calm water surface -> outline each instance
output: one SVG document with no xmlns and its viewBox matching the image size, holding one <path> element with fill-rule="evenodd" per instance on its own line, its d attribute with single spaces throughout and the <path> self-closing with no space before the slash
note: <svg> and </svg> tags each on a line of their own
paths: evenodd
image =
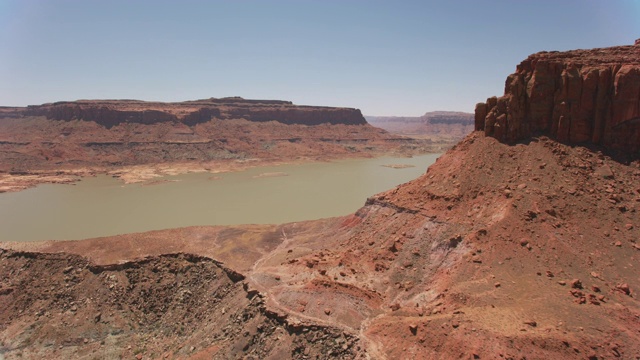
<svg viewBox="0 0 640 360">
<path fill-rule="evenodd" d="M 195 225 L 220 225 L 282 223 L 345 215 L 353 212 L 363 205 L 367 197 L 418 177 L 435 161 L 439 154 L 431 154 L 408 158 L 384 158 L 347 160 L 328 163 L 316 163 L 253 168 L 242 172 L 215 174 L 221 179 L 211 180 L 212 174 L 206 173 L 187 174 L 161 178 L 172 181 L 154 185 L 124 184 L 118 180 L 105 176 L 84 179 L 74 186 L 45 184 L 22 192 L 0 194 L 0 241 L 69 240 Z M 397 169 L 382 167 L 386 164 L 410 164 L 416 167 Z M 269 177 L 256 177 L 269 172 L 287 173 L 287 176 Z"/>
</svg>

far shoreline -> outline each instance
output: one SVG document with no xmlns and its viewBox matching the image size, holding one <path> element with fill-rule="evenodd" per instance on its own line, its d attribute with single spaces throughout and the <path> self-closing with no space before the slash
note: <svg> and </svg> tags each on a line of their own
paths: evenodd
<svg viewBox="0 0 640 360">
<path fill-rule="evenodd" d="M 410 158 L 423 155 L 443 153 L 447 150 L 432 152 L 433 151 L 409 153 L 404 152 L 356 153 L 351 153 L 346 156 L 303 157 L 289 160 L 275 159 L 261 159 L 255 158 L 239 160 L 230 160 L 159 163 L 121 166 L 117 167 L 94 167 L 90 166 L 73 168 L 30 170 L 16 174 L 6 173 L 0 173 L 0 197 L 4 193 L 18 192 L 36 187 L 42 184 L 60 184 L 73 185 L 85 178 L 89 178 L 101 175 L 106 175 L 118 179 L 124 184 L 135 184 L 152 185 L 163 182 L 163 177 L 180 175 L 192 173 L 210 173 L 214 178 L 218 174 L 243 171 L 254 168 L 287 165 L 293 165 L 339 161 L 346 160 L 369 159 L 386 157 L 395 158 Z M 396 168 L 399 164 L 383 165 L 382 166 Z M 401 168 L 405 167 L 400 163 Z"/>
</svg>

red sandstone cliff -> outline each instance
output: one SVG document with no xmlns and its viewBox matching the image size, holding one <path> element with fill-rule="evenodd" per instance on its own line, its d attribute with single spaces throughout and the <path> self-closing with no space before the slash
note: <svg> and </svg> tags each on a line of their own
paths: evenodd
<svg viewBox="0 0 640 360">
<path fill-rule="evenodd" d="M 606 48 L 560 52 L 542 52 L 531 55 L 518 66 L 516 72 L 507 78 L 504 96 L 489 98 L 486 103 L 477 104 L 475 112 L 475 128 L 504 142 L 513 142 L 541 133 L 566 143 L 578 143 L 589 142 L 629 153 L 640 152 L 640 46 L 637 41 L 634 46 L 621 46 Z"/>
</svg>

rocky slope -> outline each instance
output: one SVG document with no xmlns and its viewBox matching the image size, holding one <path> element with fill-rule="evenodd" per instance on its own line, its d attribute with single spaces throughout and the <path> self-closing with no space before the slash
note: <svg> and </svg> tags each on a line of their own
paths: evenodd
<svg viewBox="0 0 640 360">
<path fill-rule="evenodd" d="M 274 163 L 301 160 L 318 160 L 397 153 L 427 152 L 429 145 L 390 134 L 367 123 L 358 109 L 303 106 L 297 106 L 285 101 L 249 100 L 237 98 L 189 101 L 180 103 L 159 103 L 128 100 L 107 100 L 64 102 L 19 108 L 0 108 L 0 191 L 24 188 L 21 183 L 29 184 L 35 174 L 35 181 L 71 181 L 65 174 L 85 174 L 100 171 L 104 172 L 125 166 L 142 165 L 156 167 L 162 164 L 187 164 L 199 170 L 226 170 L 246 161 Z"/>
<path fill-rule="evenodd" d="M 268 310 L 261 295 L 248 289 L 243 276 L 210 259 L 184 254 L 168 255 L 108 266 L 95 265 L 80 257 L 69 255 L 0 251 L 1 270 L 4 275 L 0 283 L 0 304 L 3 310 L 0 314 L 0 353 L 8 358 L 69 359 L 157 358 L 258 359 L 302 358 L 353 358 L 359 348 L 357 338 L 334 327 L 289 322 L 286 317 Z"/>
<path fill-rule="evenodd" d="M 329 320 L 358 331 L 372 358 L 514 358 L 541 359 L 556 358 L 634 358 L 640 355 L 640 334 L 636 323 L 640 320 L 640 305 L 635 294 L 640 283 L 636 267 L 640 254 L 639 236 L 640 164 L 626 166 L 584 148 L 572 148 L 544 138 L 511 148 L 477 132 L 446 154 L 419 179 L 373 197 L 352 217 L 344 218 L 323 230 L 322 237 L 296 236 L 257 264 L 250 278 L 273 299 L 272 304 L 286 308 L 290 313 Z"/>
<path fill-rule="evenodd" d="M 459 112 L 438 111 L 436 112 L 429 112 L 419 117 L 395 117 L 367 116 L 365 117 L 369 123 L 395 134 L 421 138 L 426 138 L 435 142 L 450 143 L 449 147 L 453 145 L 460 140 L 474 129 L 474 115 L 469 113 Z"/>
<path fill-rule="evenodd" d="M 640 150 L 640 44 L 629 46 L 620 46 L 608 48 L 562 52 L 541 52 L 530 56 L 519 65 L 515 73 L 509 76 L 506 82 L 504 96 L 489 98 L 486 103 L 480 103 L 476 106 L 475 119 L 475 128 L 502 141 L 513 143 L 539 133 L 547 134 L 560 141 L 570 143 L 592 143 L 637 155 Z"/>
</svg>

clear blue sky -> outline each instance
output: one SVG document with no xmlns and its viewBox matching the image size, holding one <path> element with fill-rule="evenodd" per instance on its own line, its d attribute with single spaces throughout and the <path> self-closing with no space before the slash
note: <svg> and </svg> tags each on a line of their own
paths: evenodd
<svg viewBox="0 0 640 360">
<path fill-rule="evenodd" d="M 505 77 L 529 54 L 543 50 L 563 50 L 630 44 L 640 36 L 640 0 L 487 0 L 396 1 L 312 0 L 161 1 L 157 0 L 0 0 L 0 105 L 26 105 L 63 100 L 117 98 L 170 101 L 229 96 L 290 100 L 297 104 L 357 107 L 368 115 L 419 115 L 427 111 L 442 110 L 473 111 L 475 103 L 503 93 Z"/>
</svg>

